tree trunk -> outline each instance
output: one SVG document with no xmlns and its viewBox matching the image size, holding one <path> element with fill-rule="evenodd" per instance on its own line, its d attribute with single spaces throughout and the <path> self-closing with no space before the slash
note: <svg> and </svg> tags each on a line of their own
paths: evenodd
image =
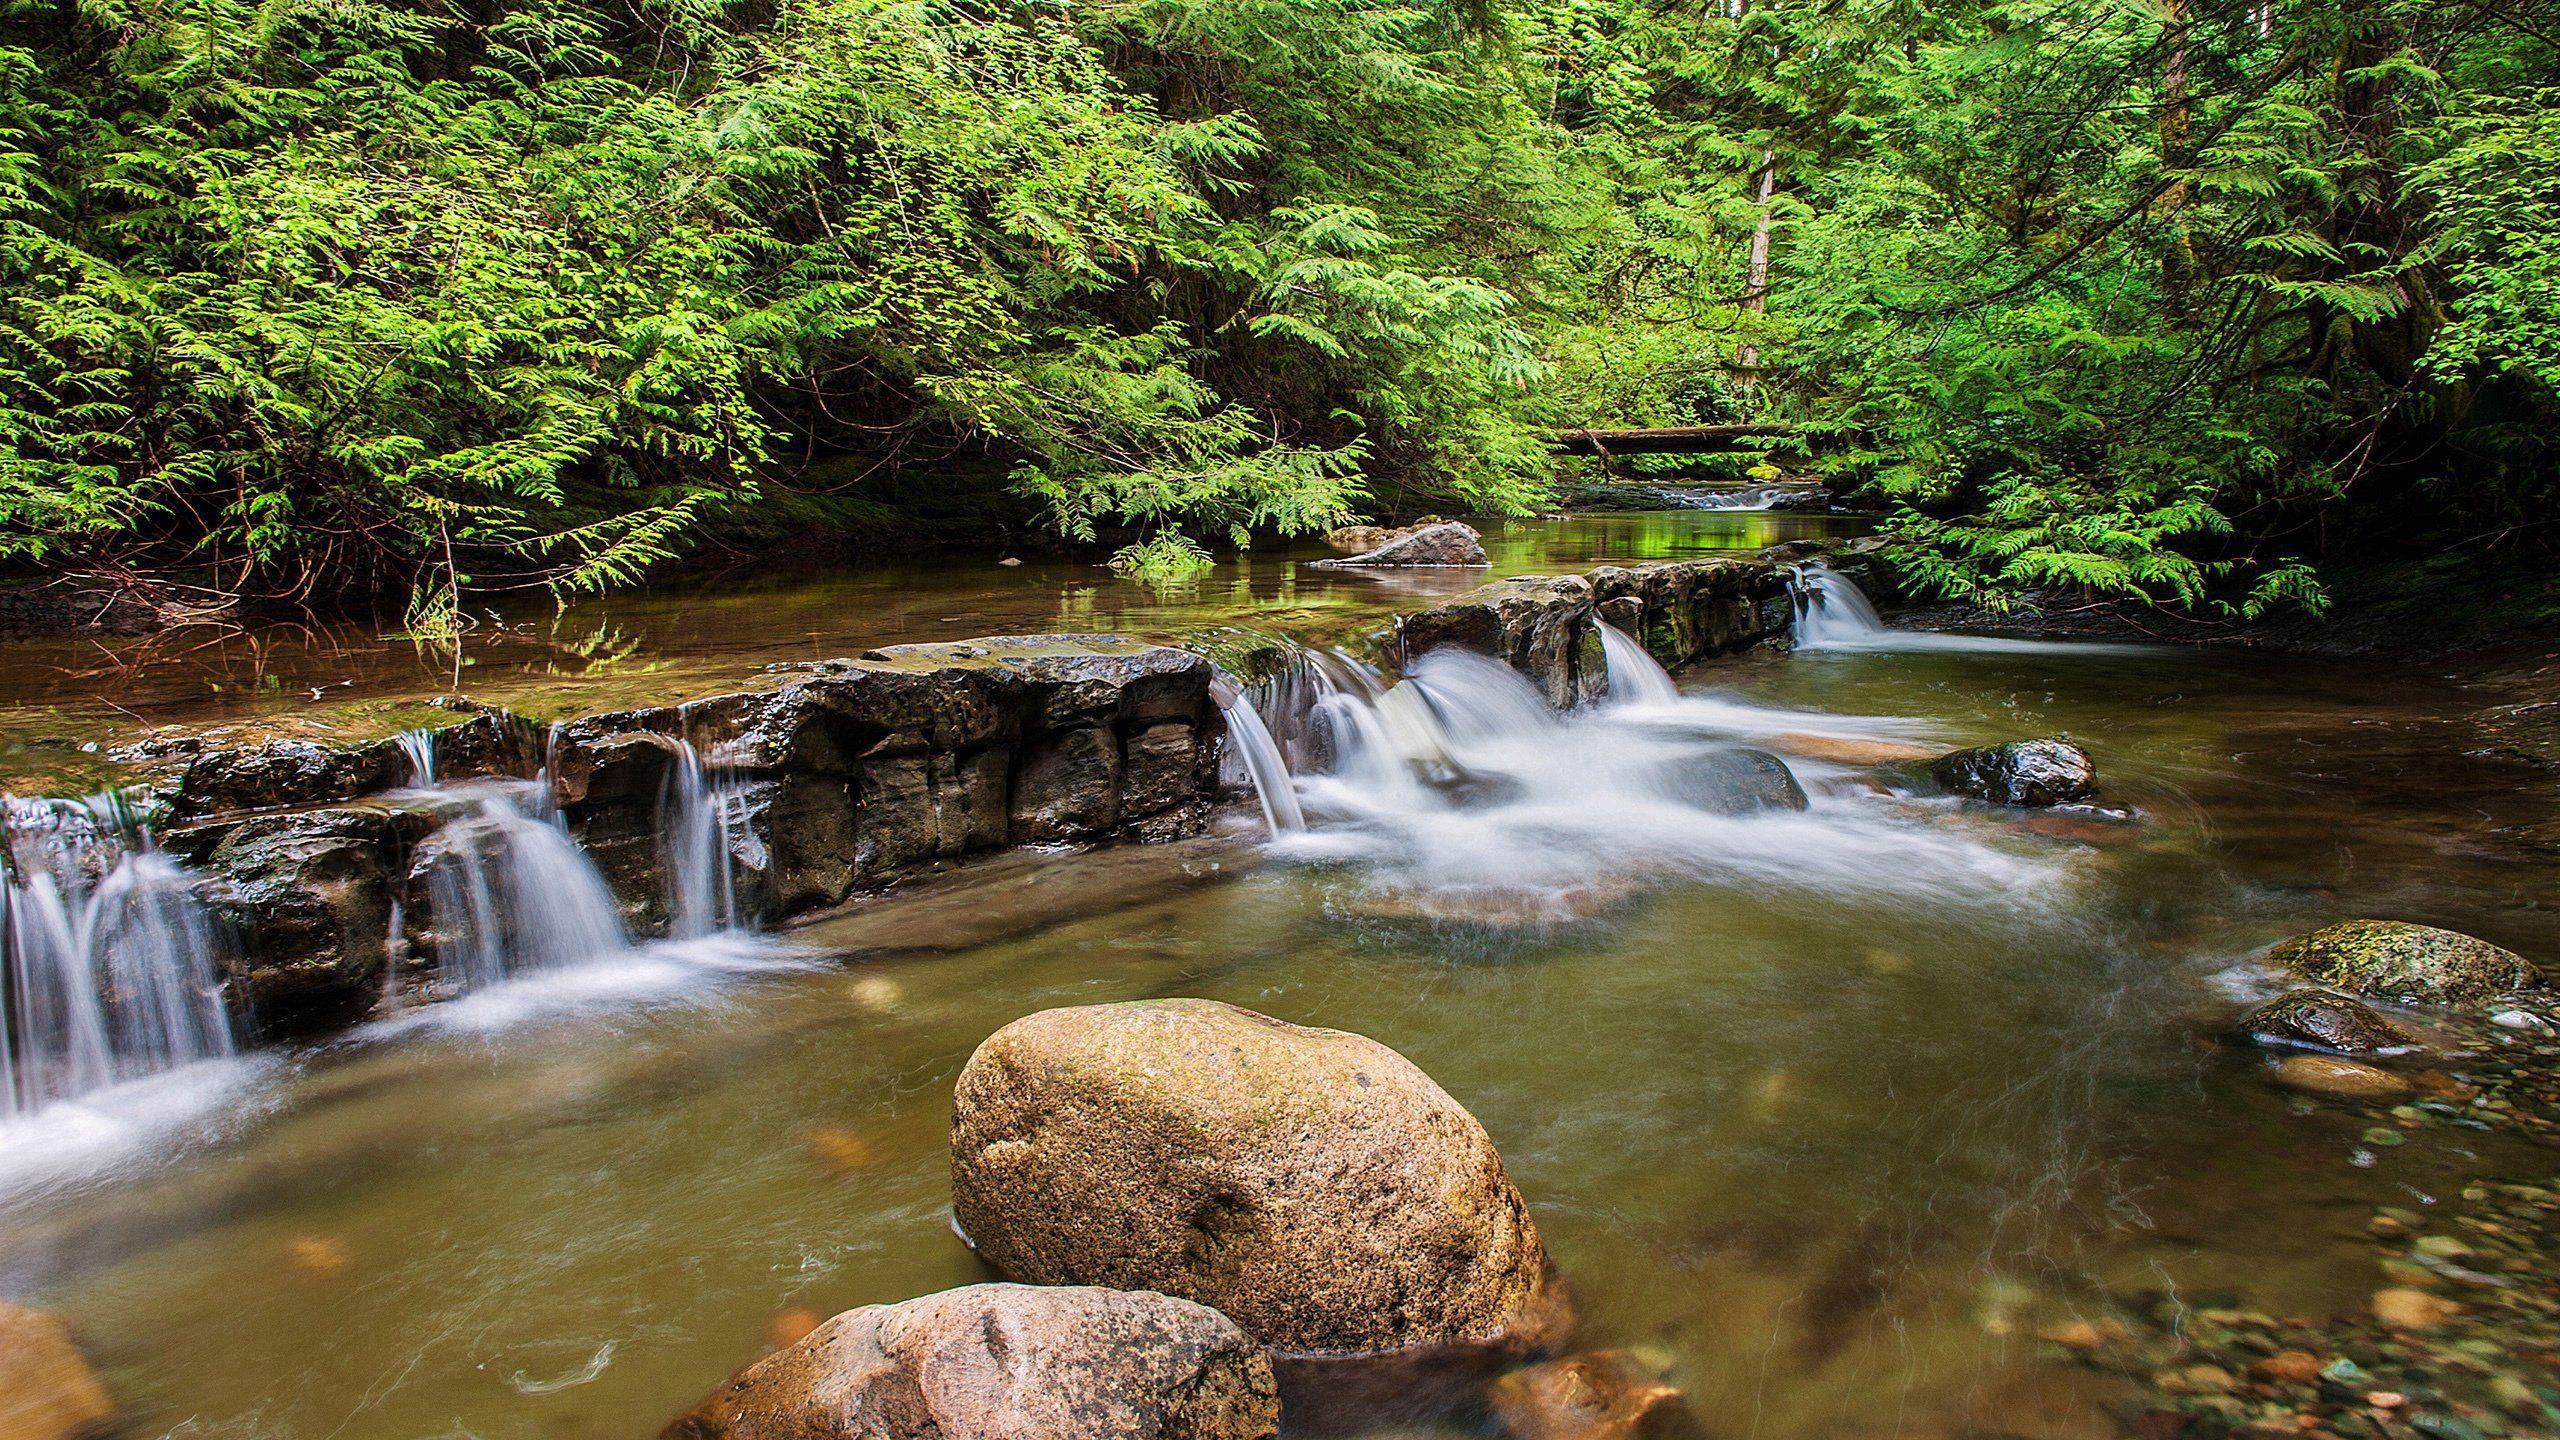
<svg viewBox="0 0 2560 1440">
<path fill-rule="evenodd" d="M 2176 171 L 2192 165 L 2189 33 L 2190 17 L 2186 0 L 2170 0 L 2166 36 L 2170 47 L 2162 75 L 2163 105 L 2160 124 L 2160 155 L 2163 166 Z M 2184 214 L 2189 188 L 2183 177 L 2170 185 L 2157 203 L 2156 210 L 2171 231 L 2163 265 L 2163 284 L 2172 302 L 2185 310 L 2193 294 L 2198 267 Z"/>
<path fill-rule="evenodd" d="M 1742 302 L 1746 311 L 1754 315 L 1766 314 L 1775 173 L 1774 148 L 1764 148 L 1756 186 L 1757 211 L 1748 259 L 1746 283 Z M 1737 367 L 1744 372 L 1746 383 L 1756 383 L 1758 353 L 1756 345 L 1747 340 L 1737 348 Z"/>
</svg>

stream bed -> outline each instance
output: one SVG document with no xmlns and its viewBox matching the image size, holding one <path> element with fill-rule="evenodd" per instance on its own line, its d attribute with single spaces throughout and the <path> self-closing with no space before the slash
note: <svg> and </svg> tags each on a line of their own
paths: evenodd
<svg viewBox="0 0 2560 1440">
<path fill-rule="evenodd" d="M 52 1166 L 0 1135 L 0 1294 L 70 1318 L 141 1436 L 351 1440 L 646 1436 L 807 1318 L 989 1278 L 950 1229 L 946 1151 L 951 1081 L 980 1039 L 1044 1007 L 1191 994 L 1375 1037 L 1414 1060 L 1487 1125 L 1576 1295 L 1587 1346 L 1621 1346 L 1668 1373 L 1722 1436 L 2114 1435 L 2098 1379 L 2052 1361 L 2036 1330 L 2123 1291 L 2300 1315 L 2358 1308 L 2378 1283 L 2364 1228 L 2377 1205 L 2425 1210 L 2480 1176 L 2550 1181 L 2553 1152 L 2506 1134 L 2434 1127 L 2380 1152 L 2359 1140 L 2371 1117 L 2272 1088 L 2262 1053 L 2220 1038 L 2233 1013 L 2272 984 L 2247 958 L 2279 937 L 2360 913 L 2449 924 L 2541 958 L 2560 953 L 2549 893 L 2552 788 L 2518 760 L 2473 751 L 2460 682 L 2416 668 L 2171 649 L 1888 638 L 1697 666 L 1676 697 L 1471 737 L 1502 793 L 1445 804 L 1302 776 L 1310 828 L 1271 844 L 1249 804 L 1197 840 L 1081 853 L 1014 852 L 695 964 L 528 982 L 318 1049 L 217 1062 L 161 1078 L 228 1097 L 118 1153 L 109 1114 L 91 1164 Z M 2085 745 L 2127 823 L 1971 807 L 1907 794 L 1859 746 L 1953 745 L 2053 733 Z M 1791 746 L 1811 808 L 1702 819 L 1661 802 L 1652 781 L 1735 739 Z M 1375 1439 L 1478 1433 L 1471 1419 L 1379 1412 L 1357 1433 Z"/>
</svg>

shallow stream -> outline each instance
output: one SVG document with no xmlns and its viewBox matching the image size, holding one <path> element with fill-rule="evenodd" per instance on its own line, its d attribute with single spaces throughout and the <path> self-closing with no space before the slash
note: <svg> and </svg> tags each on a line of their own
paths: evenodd
<svg viewBox="0 0 2560 1440">
<path fill-rule="evenodd" d="M 2548 1177 L 2550 1152 L 2442 1126 L 2378 1153 L 2358 1141 L 2367 1119 L 2270 1088 L 2262 1055 L 2215 1038 L 2261 977 L 2244 960 L 2272 939 L 2355 913 L 2448 923 L 2544 958 L 2560 952 L 2549 895 L 2551 790 L 2520 765 L 2473 749 L 2461 685 L 2424 671 L 2171 649 L 1897 641 L 1706 664 L 1679 678 L 1686 696 L 1490 738 L 1478 756 L 1513 785 L 1442 809 L 1306 782 L 1310 830 L 1273 847 L 1247 804 L 1208 837 L 1175 845 L 1004 857 L 764 942 L 700 941 L 491 991 L 321 1051 L 214 1063 L 55 1126 L 44 1147 L 0 1135 L 0 1293 L 72 1319 L 143 1436 L 353 1440 L 646 1436 L 759 1351 L 775 1325 L 987 1278 L 949 1229 L 945 1150 L 951 1080 L 987 1033 L 1039 1007 L 1193 994 L 1373 1036 L 1409 1055 L 1487 1124 L 1578 1297 L 1587 1337 L 1662 1364 L 1727 1436 L 2112 1435 L 2086 1374 L 2045 1363 L 2031 1334 L 2108 1286 L 2308 1315 L 2359 1305 L 2377 1282 L 2361 1228 L 2377 1203 L 2424 1208 L 2479 1173 Z M 1890 741 L 1931 746 L 2044 733 L 2084 743 L 2129 823 L 1970 809 L 1900 793 L 1890 769 L 1801 758 Z M 1623 777 L 1748 737 L 1794 748 L 1811 809 L 1701 818 Z M 1466 1434 L 1465 1420 L 1379 1414 L 1368 1436 Z"/>
</svg>

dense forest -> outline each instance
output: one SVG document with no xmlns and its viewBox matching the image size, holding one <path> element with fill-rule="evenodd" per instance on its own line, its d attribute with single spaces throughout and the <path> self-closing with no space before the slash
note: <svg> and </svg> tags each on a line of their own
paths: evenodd
<svg viewBox="0 0 2560 1440">
<path fill-rule="evenodd" d="M 392 604 L 429 627 L 478 589 L 618 585 L 710 538 L 898 528 L 914 499 L 977 486 L 1143 571 L 1176 574 L 1212 547 L 1422 508 L 1529 513 L 1576 478 L 1548 444 L 1558 427 L 1747 420 L 1783 427 L 1724 473 L 1815 472 L 1891 516 L 1908 576 L 1975 600 L 2057 583 L 2220 614 L 2317 607 L 2342 532 L 2410 537 L 2463 563 L 2540 544 L 2560 416 L 2560 20 L 2542 0 L 1095 0 L 11 0 L 0 67 L 0 561 L 171 585 L 206 603 Z"/>
</svg>

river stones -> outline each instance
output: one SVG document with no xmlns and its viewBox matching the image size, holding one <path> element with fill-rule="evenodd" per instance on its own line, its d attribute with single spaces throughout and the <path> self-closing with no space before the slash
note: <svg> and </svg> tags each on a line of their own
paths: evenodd
<svg viewBox="0 0 2560 1440">
<path fill-rule="evenodd" d="M 1092 1288 L 981 1284 L 842 1313 L 742 1372 L 663 1432 L 663 1440 L 1261 1440 L 1277 1434 L 1278 1398 L 1271 1365 L 1262 1348 L 1226 1317 L 1205 1306 L 1160 1294 Z"/>
<path fill-rule="evenodd" d="M 1803 811 L 1810 807 L 1806 793 L 1783 759 L 1769 751 L 1747 747 L 1719 749 L 1682 761 L 1669 779 L 1668 791 L 1683 803 L 1723 815 L 1743 815 L 1772 810 Z"/>
<path fill-rule="evenodd" d="M 2360 919 L 2340 923 L 2279 944 L 2268 958 L 2294 974 L 2350 993 L 2417 1003 L 2475 1006 L 2541 983 L 2535 966 L 2523 957 L 2478 938 L 2453 931 L 2396 921 Z"/>
<path fill-rule="evenodd" d="M 2034 739 L 1949 753 L 1932 762 L 1929 774 L 1938 784 L 1951 792 L 2006 805 L 2049 806 L 2088 798 L 2097 792 L 2094 765 L 2084 750 L 2057 739 Z"/>
<path fill-rule="evenodd" d="M 116 1416 L 113 1402 L 74 1344 L 68 1328 L 59 1318 L 45 1312 L 0 1302 L 0 1435 L 10 1440 L 90 1440 L 108 1430 Z"/>
<path fill-rule="evenodd" d="M 981 1045 L 956 1082 L 952 1159 L 956 1221 L 984 1258 L 1019 1281 L 1155 1289 L 1215 1306 L 1276 1350 L 1295 1357 L 1365 1356 L 1424 1348 L 1531 1350 L 1562 1320 L 1543 1242 L 1482 1125 L 1417 1067 L 1380 1043 L 1352 1033 L 1304 1027 L 1205 999 L 1171 999 L 1049 1010 L 1013 1022 Z"/>
<path fill-rule="evenodd" d="M 2326 1050 L 2344 1054 L 2370 1054 L 2408 1045 L 2411 1038 L 2369 1007 L 2347 997 L 2312 989 L 2299 989 L 2285 993 L 2253 1009 L 2239 1022 L 2241 1032 L 2259 1043 Z"/>
<path fill-rule="evenodd" d="M 1376 567 L 1482 567 L 1490 564 L 1476 531 L 1461 522 L 1446 522 L 1416 529 L 1392 538 L 1363 553 L 1311 562 L 1321 568 Z"/>
<path fill-rule="evenodd" d="M 2389 1071 L 2350 1060 L 2309 1054 L 2288 1056 L 2273 1067 L 2269 1076 L 2280 1087 L 2331 1098 L 2370 1103 L 2396 1102 L 2410 1097 L 2416 1090 L 2410 1081 Z"/>
<path fill-rule="evenodd" d="M 1486 1392 L 1490 1408 L 1513 1440 L 1701 1440 L 1705 1433 L 1681 1392 L 1650 1374 L 1625 1351 L 1604 1351 L 1566 1357 L 1528 1366 L 1501 1377 Z"/>
</svg>

